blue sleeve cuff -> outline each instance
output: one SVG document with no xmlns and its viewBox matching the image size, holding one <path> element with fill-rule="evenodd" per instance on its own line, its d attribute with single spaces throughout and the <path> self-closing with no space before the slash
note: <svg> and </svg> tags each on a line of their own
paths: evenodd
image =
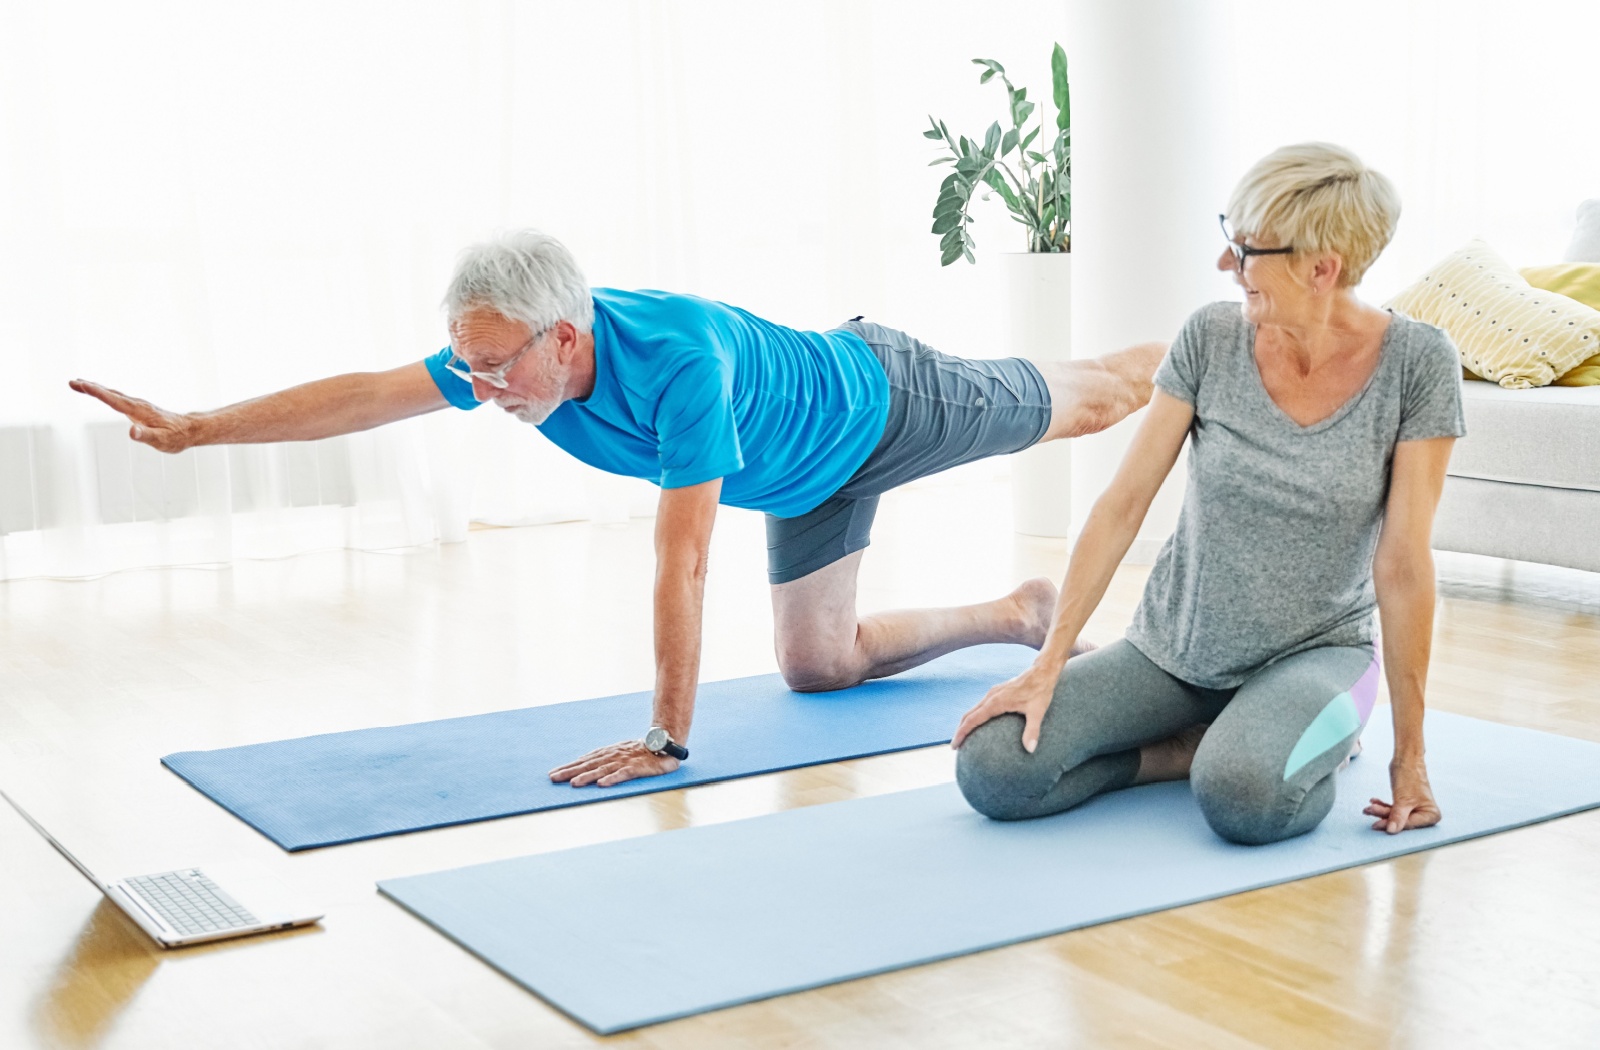
<svg viewBox="0 0 1600 1050">
<path fill-rule="evenodd" d="M 451 405 L 459 409 L 468 410 L 474 409 L 481 404 L 473 395 L 472 384 L 449 371 L 446 366 L 453 356 L 453 349 L 447 346 L 435 354 L 425 359 L 424 363 L 431 377 L 441 393 Z"/>
</svg>

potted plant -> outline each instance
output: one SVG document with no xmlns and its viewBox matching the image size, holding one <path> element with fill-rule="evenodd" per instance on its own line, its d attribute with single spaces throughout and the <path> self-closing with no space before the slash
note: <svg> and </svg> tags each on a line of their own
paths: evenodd
<svg viewBox="0 0 1600 1050">
<path fill-rule="evenodd" d="M 933 233 L 940 237 L 941 265 L 948 265 L 961 258 L 974 263 L 971 206 L 972 197 L 982 185 L 985 199 L 997 193 L 1004 202 L 1012 219 L 1026 228 L 1028 253 L 1068 253 L 1071 246 L 1070 105 L 1066 55 L 1059 42 L 1052 52 L 1052 82 L 1056 132 L 1047 152 L 1035 146 L 1045 128 L 1044 114 L 1027 96 L 1027 89 L 1014 86 L 999 61 L 977 58 L 972 63 L 985 67 L 978 80 L 981 85 L 998 76 L 1006 91 L 1011 128 L 1005 130 L 999 120 L 991 124 L 981 141 L 951 134 L 944 122 L 929 116 L 931 126 L 923 136 L 942 143 L 949 154 L 935 159 L 929 166 L 953 164 L 955 169 L 944 179 L 933 212 Z M 1038 109 L 1039 123 L 1030 129 L 1028 120 Z"/>
<path fill-rule="evenodd" d="M 994 121 L 980 140 L 951 134 L 944 122 L 931 117 L 925 137 L 940 142 L 946 152 L 931 165 L 951 165 L 934 207 L 932 232 L 940 238 L 941 265 L 947 266 L 961 258 L 975 263 L 972 206 L 974 194 L 1002 199 L 1011 219 L 1025 227 L 1025 251 L 1006 254 L 1010 353 L 1042 364 L 1071 357 L 1071 156 L 1070 107 L 1066 54 L 1058 42 L 1052 52 L 1052 93 L 1056 114 L 1053 139 L 1045 140 L 1047 125 L 1042 108 L 1027 98 L 1027 88 L 1016 88 L 999 62 L 989 59 L 973 59 L 982 69 L 980 85 L 997 77 L 1006 90 L 1009 127 Z M 1014 528 L 1020 533 L 1052 537 L 1069 536 L 1071 523 L 1071 449 L 1068 442 L 1058 441 L 1028 449 L 1012 459 Z"/>
</svg>

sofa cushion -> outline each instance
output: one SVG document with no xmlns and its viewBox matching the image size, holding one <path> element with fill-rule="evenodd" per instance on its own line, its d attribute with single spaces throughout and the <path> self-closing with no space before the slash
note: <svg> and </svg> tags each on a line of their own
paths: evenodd
<svg viewBox="0 0 1600 1050">
<path fill-rule="evenodd" d="M 1462 388 L 1467 435 L 1458 440 L 1447 472 L 1452 476 L 1600 492 L 1600 387 L 1548 387 L 1532 390 L 1509 390 L 1490 383 L 1464 382 Z"/>
<path fill-rule="evenodd" d="M 1600 198 L 1583 201 L 1579 206 L 1577 213 L 1577 226 L 1564 258 L 1568 262 L 1600 262 Z"/>
<path fill-rule="evenodd" d="M 1503 386 L 1520 389 L 1545 385 L 1600 351 L 1600 312 L 1557 293 L 1534 289 L 1484 242 L 1475 240 L 1436 265 L 1388 304 L 1394 309 L 1447 330 L 1458 350 L 1464 367 Z"/>
</svg>

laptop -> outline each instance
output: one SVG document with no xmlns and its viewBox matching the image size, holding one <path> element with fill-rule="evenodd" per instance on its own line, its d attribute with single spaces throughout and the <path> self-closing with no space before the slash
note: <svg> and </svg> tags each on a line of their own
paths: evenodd
<svg viewBox="0 0 1600 1050">
<path fill-rule="evenodd" d="M 303 917 L 276 915 L 260 917 L 220 889 L 198 867 L 124 878 L 103 882 L 2 790 L 2 797 L 48 842 L 147 934 L 164 948 L 184 946 L 312 924 L 323 918 L 321 914 Z"/>
</svg>

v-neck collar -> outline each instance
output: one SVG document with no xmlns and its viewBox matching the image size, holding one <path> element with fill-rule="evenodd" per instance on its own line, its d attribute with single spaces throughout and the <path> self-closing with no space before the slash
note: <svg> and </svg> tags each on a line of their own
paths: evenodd
<svg viewBox="0 0 1600 1050">
<path fill-rule="evenodd" d="M 1255 344 L 1260 327 L 1247 323 L 1246 351 L 1256 388 L 1279 419 L 1298 434 L 1313 434 L 1333 426 L 1351 412 L 1360 402 L 1385 366 L 1390 356 L 1390 343 L 1399 323 L 1399 316 L 1389 309 L 1389 321 L 1381 338 L 1378 359 L 1366 381 L 1359 390 L 1327 416 L 1308 425 L 1301 425 L 1278 404 L 1266 387 L 1255 352 Z"/>
</svg>

